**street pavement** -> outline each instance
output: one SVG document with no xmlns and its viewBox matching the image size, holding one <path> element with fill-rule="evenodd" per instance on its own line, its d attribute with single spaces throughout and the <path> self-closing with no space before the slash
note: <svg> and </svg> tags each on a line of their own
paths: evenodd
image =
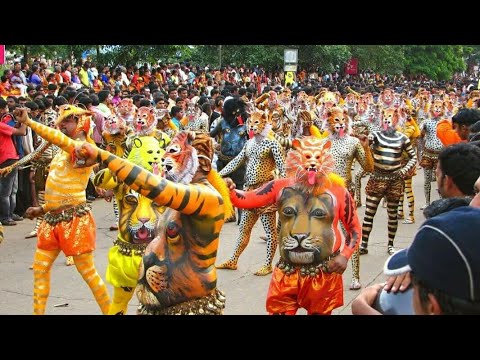
<svg viewBox="0 0 480 360">
<path fill-rule="evenodd" d="M 0 246 L 0 315 L 27 315 L 32 313 L 33 273 L 29 268 L 32 263 L 37 238 L 25 239 L 25 235 L 33 229 L 34 221 L 26 219 L 15 226 L 4 226 L 5 240 Z M 253 229 L 250 242 L 240 259 L 237 271 L 218 269 L 218 288 L 226 293 L 227 300 L 224 315 L 265 315 L 265 300 L 271 275 L 260 277 L 253 274 L 262 266 L 266 253 L 266 243 L 259 238 L 265 234 L 259 220 Z M 101 313 L 88 287 L 76 270 L 75 266 L 65 266 L 65 255 L 60 254 L 53 266 L 51 277 L 51 290 L 45 314 L 54 315 L 79 315 L 84 314 L 97 315 Z M 360 272 L 362 285 L 367 286 L 373 283 L 384 281 L 385 277 L 382 272 L 384 262 L 388 258 L 387 249 L 387 210 L 379 205 L 369 242 L 369 254 L 361 256 Z M 114 222 L 112 204 L 98 198 L 94 203 L 93 211 L 97 224 L 97 248 L 95 252 L 95 265 L 101 277 L 105 279 L 108 252 L 117 233 L 108 229 Z M 413 181 L 416 204 L 415 224 L 402 224 L 400 219 L 395 242 L 396 249 L 407 248 L 424 219 L 420 206 L 424 204 L 423 181 L 423 170 L 418 169 Z M 234 223 L 226 223 L 221 232 L 217 263 L 221 263 L 232 254 L 238 234 L 238 226 Z M 351 275 L 351 263 L 344 274 L 344 306 L 334 310 L 333 315 L 351 315 L 351 301 L 358 295 L 358 291 L 349 290 Z M 134 315 L 139 301 L 134 296 L 129 305 L 128 314 Z M 437 187 L 434 181 L 431 193 L 432 201 L 438 198 Z M 365 207 L 360 207 L 357 212 L 362 223 Z M 363 178 L 362 187 L 366 186 L 367 178 Z M 302 308 L 297 314 L 307 314 Z M 108 284 L 110 295 L 114 289 Z M 274 263 L 279 259 L 277 251 Z M 363 204 L 366 195 L 363 190 Z"/>
</svg>

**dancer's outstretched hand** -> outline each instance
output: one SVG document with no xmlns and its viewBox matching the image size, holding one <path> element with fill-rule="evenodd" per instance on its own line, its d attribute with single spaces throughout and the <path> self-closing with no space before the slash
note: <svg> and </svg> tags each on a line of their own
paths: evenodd
<svg viewBox="0 0 480 360">
<path fill-rule="evenodd" d="M 234 190 L 236 189 L 236 185 L 231 178 L 227 177 L 228 178 L 224 178 L 224 182 L 225 181 L 227 186 L 230 191 Z"/>
</svg>

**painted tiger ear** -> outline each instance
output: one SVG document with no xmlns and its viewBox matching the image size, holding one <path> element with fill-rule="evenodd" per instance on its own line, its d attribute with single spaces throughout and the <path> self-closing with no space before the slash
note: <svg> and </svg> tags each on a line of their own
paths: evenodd
<svg viewBox="0 0 480 360">
<path fill-rule="evenodd" d="M 190 143 L 195 140 L 196 135 L 195 132 L 191 131 L 186 131 L 187 137 L 187 141 L 189 141 L 189 143 Z"/>
<path fill-rule="evenodd" d="M 296 139 L 292 140 L 292 145 L 293 149 L 297 149 L 301 147 L 301 143 L 299 139 Z"/>
<path fill-rule="evenodd" d="M 136 137 L 135 137 L 133 141 L 134 146 L 137 148 L 141 148 L 143 144 L 140 138 Z"/>
<path fill-rule="evenodd" d="M 328 150 L 330 149 L 332 144 L 330 140 L 328 140 L 328 142 L 327 140 L 323 146 L 323 150 Z"/>
</svg>

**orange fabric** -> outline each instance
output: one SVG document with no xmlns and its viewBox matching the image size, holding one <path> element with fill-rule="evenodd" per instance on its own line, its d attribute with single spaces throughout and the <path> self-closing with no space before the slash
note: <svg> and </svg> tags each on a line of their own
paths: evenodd
<svg viewBox="0 0 480 360">
<path fill-rule="evenodd" d="M 462 140 L 455 130 L 453 128 L 451 120 L 445 119 L 438 122 L 436 130 L 437 137 L 438 137 L 444 146 L 448 146 L 454 144 L 462 142 L 467 142 L 466 140 Z"/>
<path fill-rule="evenodd" d="M 280 313 L 294 314 L 298 308 L 305 308 L 309 314 L 318 314 L 329 315 L 331 311 L 343 305 L 343 284 L 342 275 L 335 273 L 330 274 L 322 272 L 314 277 L 300 275 L 300 269 L 293 274 L 287 275 L 281 271 L 278 267 L 275 267 L 270 284 L 267 296 L 266 308 L 269 313 L 277 314 Z"/>
<path fill-rule="evenodd" d="M 62 250 L 66 256 L 73 256 L 91 252 L 95 249 L 96 225 L 91 211 L 81 217 L 74 216 L 71 222 L 63 221 L 52 226 L 44 220 L 38 230 L 38 237 L 37 248 L 50 251 L 55 250 Z"/>
</svg>

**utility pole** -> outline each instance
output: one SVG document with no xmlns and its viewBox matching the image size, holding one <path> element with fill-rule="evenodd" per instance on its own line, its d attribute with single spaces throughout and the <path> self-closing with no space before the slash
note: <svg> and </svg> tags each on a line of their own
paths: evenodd
<svg viewBox="0 0 480 360">
<path fill-rule="evenodd" d="M 219 53 L 219 69 L 221 68 L 222 62 L 222 45 L 219 45 L 219 49 L 218 47 Z"/>
</svg>

